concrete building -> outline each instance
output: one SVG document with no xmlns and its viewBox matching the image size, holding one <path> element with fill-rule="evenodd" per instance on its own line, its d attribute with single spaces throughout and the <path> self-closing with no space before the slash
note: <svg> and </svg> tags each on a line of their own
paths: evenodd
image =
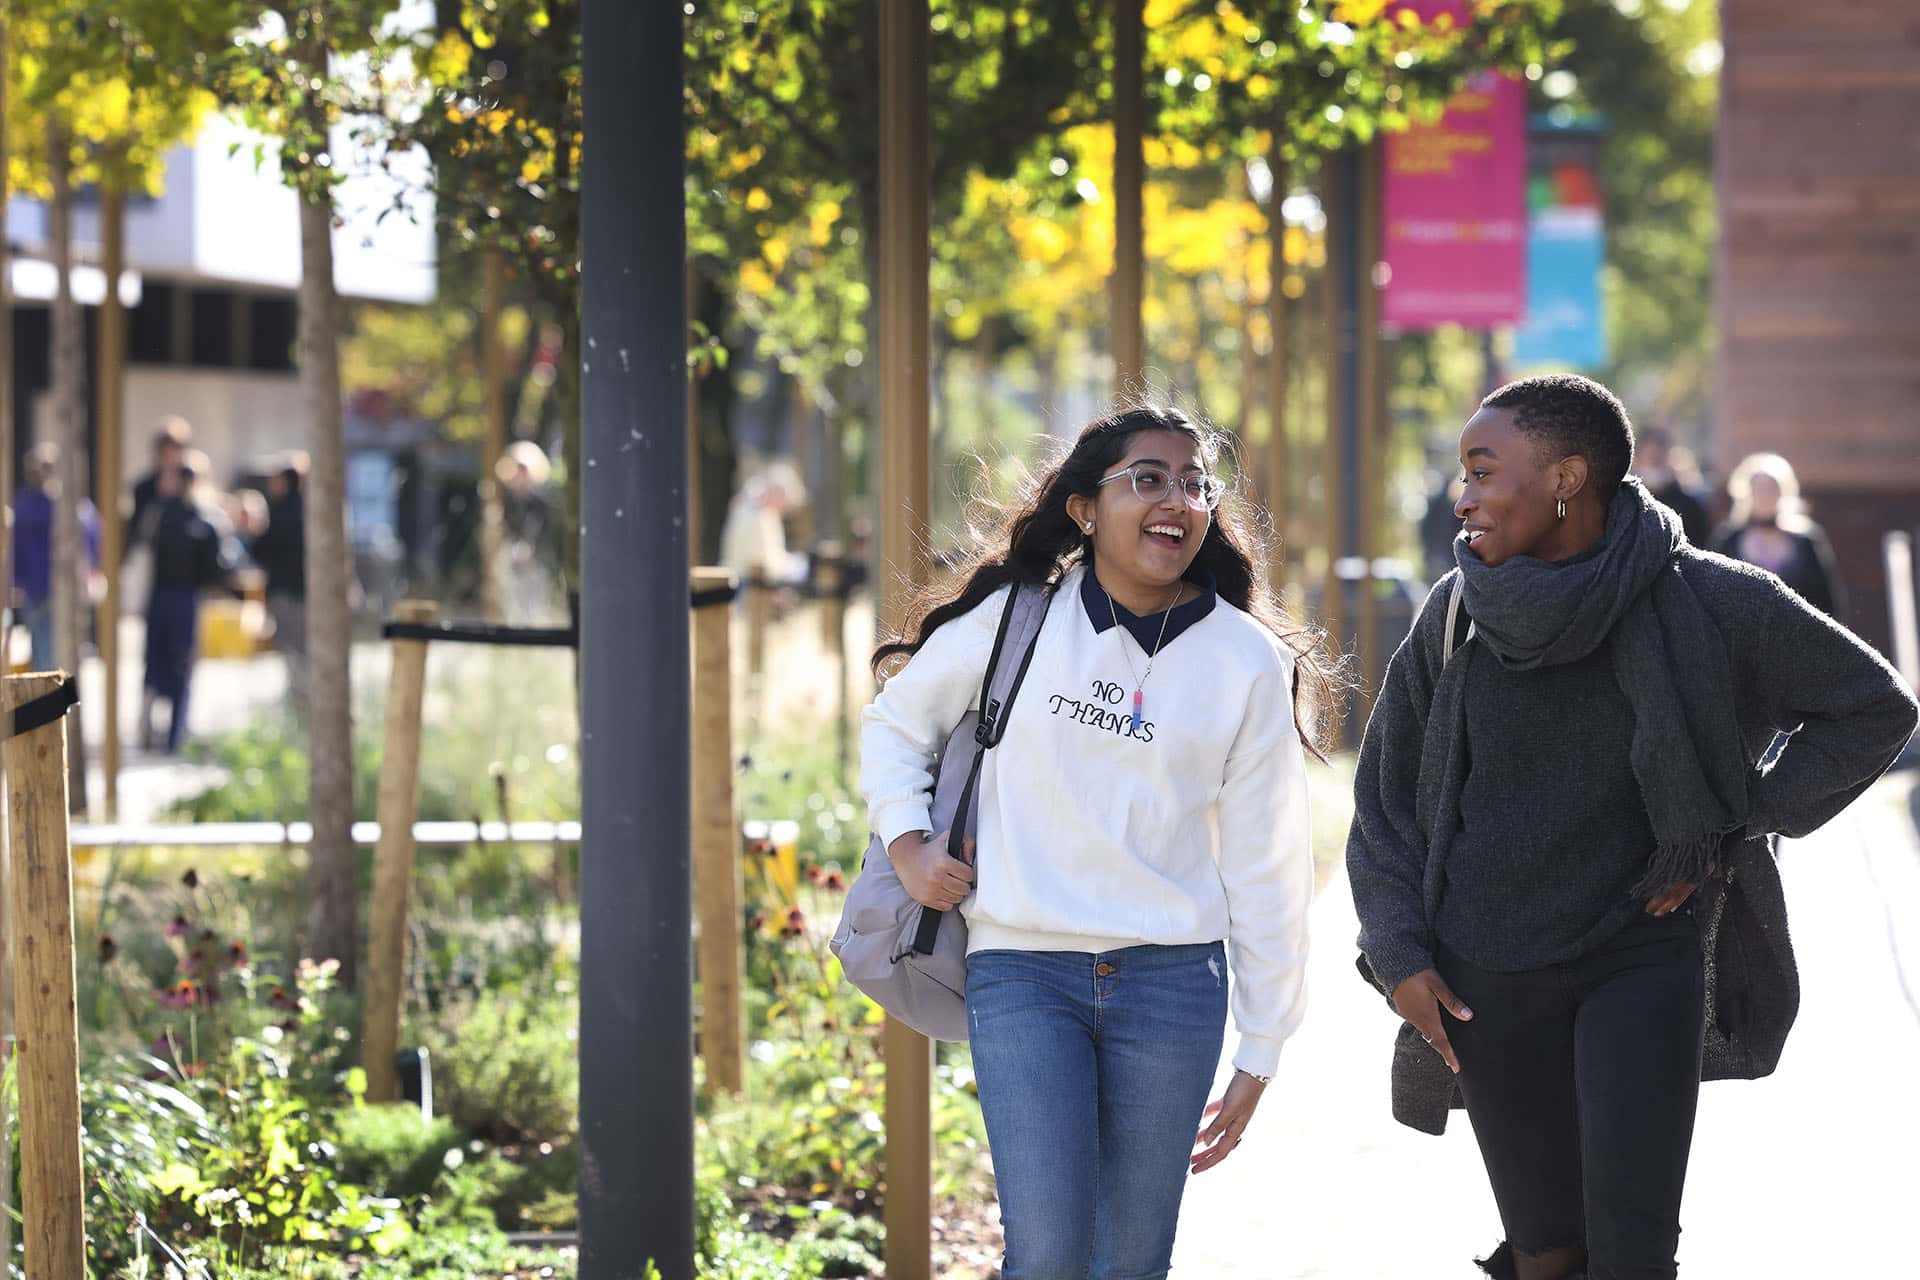
<svg viewBox="0 0 1920 1280">
<path fill-rule="evenodd" d="M 129 200 L 126 215 L 126 271 L 118 285 L 129 312 L 129 359 L 125 389 L 125 480 L 147 469 L 149 432 L 164 415 L 180 414 L 193 424 L 196 446 L 209 453 L 216 483 L 224 483 L 262 455 L 303 445 L 306 428 L 298 415 L 294 353 L 300 261 L 296 196 L 281 180 L 271 145 L 255 150 L 261 139 L 230 120 L 215 118 L 168 158 L 162 194 Z M 425 161 L 410 165 L 399 182 L 356 153 L 342 132 L 333 151 L 350 166 L 337 200 L 344 224 L 334 231 L 335 282 L 344 299 L 424 304 L 434 296 L 436 278 L 431 198 L 420 193 Z M 18 451 L 45 437 L 50 422 L 49 373 L 50 305 L 56 278 L 48 257 L 48 209 L 38 201 L 18 198 L 9 204 L 6 231 L 12 251 L 14 415 Z M 101 269 L 98 194 L 85 189 L 77 194 L 74 220 L 75 294 L 83 305 L 87 337 L 89 439 L 93 434 L 94 319 L 107 286 Z"/>
</svg>

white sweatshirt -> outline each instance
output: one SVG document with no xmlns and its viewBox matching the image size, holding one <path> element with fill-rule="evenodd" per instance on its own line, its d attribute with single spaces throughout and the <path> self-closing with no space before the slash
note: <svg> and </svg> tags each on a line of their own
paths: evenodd
<svg viewBox="0 0 1920 1280">
<path fill-rule="evenodd" d="M 1304 756 L 1292 713 L 1293 656 L 1263 625 L 1225 600 L 1163 646 L 1144 688 L 1144 724 L 1137 734 L 1129 730 L 1135 675 L 1146 668 L 1146 654 L 1123 626 L 1097 633 L 1083 605 L 1077 568 L 1055 594 L 1002 740 L 987 754 L 981 778 L 975 890 L 960 907 L 969 925 L 969 949 L 1102 952 L 1143 944 L 1228 943 L 1233 1016 L 1241 1038 L 1233 1064 L 1257 1075 L 1273 1075 L 1282 1046 L 1304 1014 L 1307 913 L 1314 883 Z M 958 719 L 975 706 L 1008 590 L 1004 588 L 966 614 L 942 625 L 863 713 L 861 772 L 872 828 L 888 845 L 905 833 L 927 830 L 936 759 Z"/>
</svg>

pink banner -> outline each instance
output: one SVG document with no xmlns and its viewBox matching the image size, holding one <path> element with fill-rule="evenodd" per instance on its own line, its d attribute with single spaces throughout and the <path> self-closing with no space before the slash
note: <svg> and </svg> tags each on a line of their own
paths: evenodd
<svg viewBox="0 0 1920 1280">
<path fill-rule="evenodd" d="M 1447 323 L 1479 328 L 1518 323 L 1525 316 L 1527 232 L 1526 199 L 1526 88 L 1519 79 L 1488 72 L 1476 76 L 1449 103 L 1441 121 L 1387 137 L 1384 151 L 1383 258 L 1387 268 L 1383 320 L 1390 329 L 1420 330 Z M 1460 13 L 1460 5 L 1441 0 L 1407 4 L 1428 19 L 1441 12 Z"/>
</svg>

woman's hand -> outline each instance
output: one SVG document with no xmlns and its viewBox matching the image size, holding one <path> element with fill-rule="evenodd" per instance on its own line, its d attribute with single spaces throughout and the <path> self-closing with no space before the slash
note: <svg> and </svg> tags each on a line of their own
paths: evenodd
<svg viewBox="0 0 1920 1280">
<path fill-rule="evenodd" d="M 1212 1122 L 1198 1133 L 1195 1144 L 1200 1150 L 1190 1158 L 1190 1173 L 1199 1174 L 1221 1163 L 1237 1147 L 1266 1087 L 1264 1083 L 1243 1071 L 1236 1070 L 1223 1096 L 1208 1105 L 1202 1116 Z"/>
<path fill-rule="evenodd" d="M 1406 1022 L 1414 1026 L 1456 1074 L 1461 1070 L 1446 1031 L 1442 1010 L 1461 1021 L 1472 1020 L 1472 1011 L 1455 996 L 1436 969 L 1430 968 L 1404 979 L 1394 990 L 1392 1000 L 1395 1008 Z"/>
<path fill-rule="evenodd" d="M 1649 899 L 1645 908 L 1647 914 L 1655 916 L 1665 916 L 1670 914 L 1686 902 L 1697 887 L 1693 882 L 1679 881 L 1665 893 Z"/>
<path fill-rule="evenodd" d="M 962 861 L 948 854 L 950 831 L 928 839 L 915 831 L 897 838 L 889 847 L 888 855 L 903 886 L 914 900 L 924 906 L 943 911 L 955 908 L 970 893 L 975 874 L 971 861 L 973 841 L 969 838 L 962 845 L 970 860 Z"/>
</svg>

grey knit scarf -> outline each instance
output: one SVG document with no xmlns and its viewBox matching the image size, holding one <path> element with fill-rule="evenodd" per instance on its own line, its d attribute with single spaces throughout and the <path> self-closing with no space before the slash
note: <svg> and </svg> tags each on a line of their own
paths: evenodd
<svg viewBox="0 0 1920 1280">
<path fill-rule="evenodd" d="M 1675 565 L 1686 544 L 1678 514 L 1651 498 L 1639 481 L 1629 476 L 1611 501 L 1602 541 L 1592 553 L 1556 564 L 1518 555 L 1495 567 L 1486 565 L 1462 537 L 1454 551 L 1463 580 L 1463 603 L 1480 641 L 1509 669 L 1526 670 L 1578 660 L 1610 639 L 1614 673 L 1633 711 L 1632 765 L 1657 842 L 1645 875 L 1632 892 L 1651 897 L 1684 880 L 1699 884 L 1711 870 L 1727 833 L 1743 830 L 1748 814 L 1748 769 L 1735 717 L 1726 643 Z M 1441 813 L 1430 829 L 1437 842 L 1453 830 L 1465 764 L 1464 663 L 1450 663 L 1436 686 L 1427 734 L 1429 751 L 1439 747 Z M 1569 721 L 1565 731 L 1578 734 L 1583 726 Z"/>
</svg>

